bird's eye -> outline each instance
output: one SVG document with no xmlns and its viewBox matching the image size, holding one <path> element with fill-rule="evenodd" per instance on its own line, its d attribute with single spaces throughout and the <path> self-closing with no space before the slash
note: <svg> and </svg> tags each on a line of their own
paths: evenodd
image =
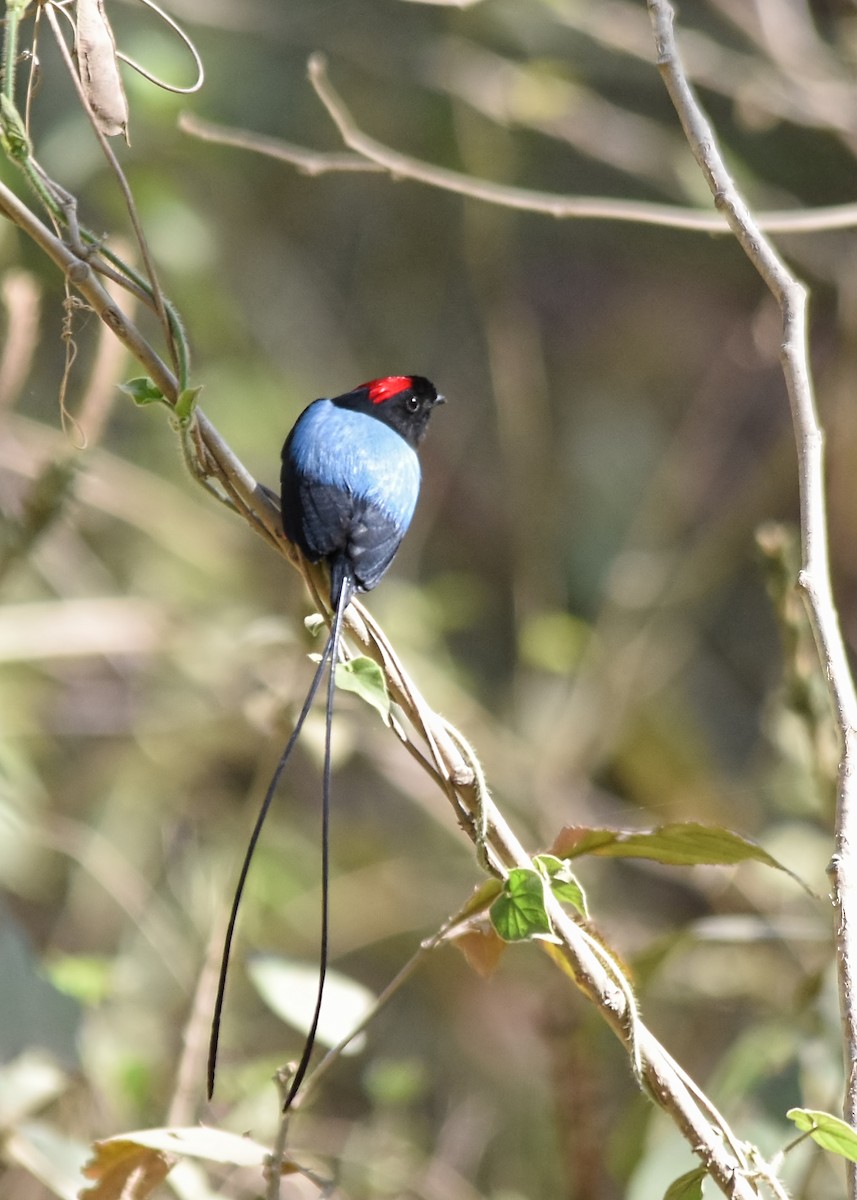
<svg viewBox="0 0 857 1200">
<path fill-rule="evenodd" d="M 421 405 L 418 397 L 412 394 L 407 397 L 406 404 L 407 410 L 411 413 L 416 413 Z"/>
</svg>

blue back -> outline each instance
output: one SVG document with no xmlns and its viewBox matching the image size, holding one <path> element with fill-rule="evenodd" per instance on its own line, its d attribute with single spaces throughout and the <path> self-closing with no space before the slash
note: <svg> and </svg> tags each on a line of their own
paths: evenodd
<svg viewBox="0 0 857 1200">
<path fill-rule="evenodd" d="M 286 532 L 312 560 L 327 559 L 337 571 L 344 569 L 359 589 L 368 590 L 375 586 L 389 565 L 413 517 L 420 489 L 420 468 L 417 454 L 397 431 L 373 416 L 336 405 L 327 398 L 314 401 L 299 417 L 284 448 L 282 481 Z"/>
<path fill-rule="evenodd" d="M 394 520 L 404 534 L 412 519 L 418 499 L 421 476 L 418 456 L 397 432 L 376 418 L 336 406 L 328 399 L 320 399 L 311 404 L 301 415 L 295 425 L 291 439 L 291 457 L 299 475 L 356 495 Z"/>
</svg>

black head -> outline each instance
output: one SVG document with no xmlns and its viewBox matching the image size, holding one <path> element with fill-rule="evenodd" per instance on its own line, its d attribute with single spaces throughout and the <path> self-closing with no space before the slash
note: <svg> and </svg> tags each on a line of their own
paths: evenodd
<svg viewBox="0 0 857 1200">
<path fill-rule="evenodd" d="M 435 406 L 444 402 L 444 398 L 429 380 L 419 375 L 387 376 L 361 384 L 350 392 L 335 398 L 333 402 L 341 407 L 363 412 L 376 418 L 396 430 L 413 449 L 417 448 L 425 434 L 431 413 Z"/>
</svg>

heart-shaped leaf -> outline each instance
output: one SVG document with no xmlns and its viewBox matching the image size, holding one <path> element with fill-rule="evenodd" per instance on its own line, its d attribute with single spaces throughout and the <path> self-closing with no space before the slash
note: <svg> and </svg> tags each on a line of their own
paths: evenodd
<svg viewBox="0 0 857 1200">
<path fill-rule="evenodd" d="M 513 868 L 504 882 L 503 892 L 491 906 L 489 911 L 492 923 L 500 937 L 509 942 L 519 941 L 552 934 L 552 926 L 545 907 L 545 881 L 540 872 L 526 868 Z"/>
</svg>

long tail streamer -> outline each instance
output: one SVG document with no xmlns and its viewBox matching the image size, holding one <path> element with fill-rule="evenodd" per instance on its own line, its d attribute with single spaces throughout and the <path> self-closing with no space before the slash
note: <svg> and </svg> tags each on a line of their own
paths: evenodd
<svg viewBox="0 0 857 1200">
<path fill-rule="evenodd" d="M 335 684 L 335 669 L 338 657 L 343 617 L 353 592 L 347 580 L 342 580 L 330 633 L 298 719 L 271 778 L 246 849 L 233 899 L 222 953 L 216 998 L 210 1036 L 207 1075 L 208 1099 L 213 1097 L 223 1007 L 231 951 L 238 913 L 250 867 L 259 838 L 278 785 L 315 698 L 326 667 L 330 666 L 327 692 L 325 750 L 323 771 L 320 948 L 318 988 L 314 1012 L 298 1066 L 291 1081 L 284 1106 L 284 1112 L 291 1107 L 308 1068 L 316 1036 L 322 1004 L 327 968 L 329 932 L 329 846 L 331 767 L 331 737 Z"/>
</svg>

